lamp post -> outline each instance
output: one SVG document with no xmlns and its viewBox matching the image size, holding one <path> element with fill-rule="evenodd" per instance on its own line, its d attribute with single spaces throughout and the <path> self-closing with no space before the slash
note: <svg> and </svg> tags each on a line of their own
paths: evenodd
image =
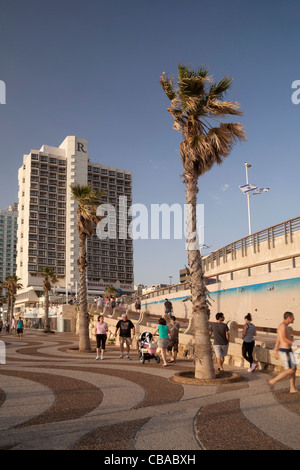
<svg viewBox="0 0 300 470">
<path fill-rule="evenodd" d="M 251 221 L 250 202 L 250 195 L 248 191 L 247 195 L 248 213 L 248 217 L 249 231 L 249 235 L 251 235 L 252 234 Z M 246 175 L 246 182 L 247 186 L 249 184 L 248 177 L 248 167 L 249 169 L 252 165 L 246 162 L 245 161 Z"/>
<path fill-rule="evenodd" d="M 202 257 L 202 249 L 208 249 L 212 246 L 208 246 L 204 243 L 205 244 L 200 245 L 200 253 Z"/>
</svg>

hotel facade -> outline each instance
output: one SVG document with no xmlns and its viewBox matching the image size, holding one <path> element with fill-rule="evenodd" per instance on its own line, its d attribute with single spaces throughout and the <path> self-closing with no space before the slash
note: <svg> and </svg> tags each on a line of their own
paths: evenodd
<svg viewBox="0 0 300 470">
<path fill-rule="evenodd" d="M 16 264 L 17 242 L 17 220 L 18 214 L 17 210 L 17 205 L 16 203 L 9 206 L 7 210 L 0 210 L 0 279 L 4 281 L 7 276 L 12 276 L 16 274 Z"/>
<path fill-rule="evenodd" d="M 133 264 L 133 243 L 128 234 L 127 226 L 122 225 L 124 217 L 132 203 L 132 172 L 96 163 L 92 163 L 88 155 L 88 141 L 74 136 L 68 136 L 59 147 L 43 145 L 40 150 L 33 150 L 23 157 L 23 164 L 19 171 L 19 200 L 17 248 L 17 274 L 24 288 L 17 293 L 16 306 L 19 311 L 30 302 L 37 302 L 43 295 L 43 285 L 40 268 L 50 266 L 57 274 L 58 282 L 55 286 L 55 294 L 77 295 L 79 277 L 77 266 L 79 247 L 79 239 L 77 231 L 77 204 L 72 196 L 70 185 L 89 185 L 95 189 L 104 190 L 106 194 L 100 199 L 100 204 L 115 208 L 119 230 L 107 237 L 99 237 L 96 232 L 87 242 L 87 251 L 88 263 L 87 274 L 88 292 L 90 296 L 96 296 L 104 292 L 106 287 L 111 286 L 121 290 L 125 295 L 134 291 Z M 109 219 L 109 212 L 103 212 L 105 217 L 104 221 Z"/>
</svg>

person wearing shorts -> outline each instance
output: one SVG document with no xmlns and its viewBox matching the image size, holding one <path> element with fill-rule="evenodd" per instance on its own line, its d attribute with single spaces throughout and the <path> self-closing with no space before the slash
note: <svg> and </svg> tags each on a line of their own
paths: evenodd
<svg viewBox="0 0 300 470">
<path fill-rule="evenodd" d="M 224 314 L 220 312 L 216 314 L 216 322 L 211 325 L 210 334 L 213 334 L 214 338 L 214 349 L 217 361 L 218 366 L 218 370 L 222 371 L 224 370 L 223 365 L 228 352 L 229 342 L 229 329 L 227 324 L 223 323 L 225 319 Z"/>
<path fill-rule="evenodd" d="M 160 347 L 161 354 L 163 361 L 163 366 L 167 366 L 166 358 L 167 348 L 169 344 L 169 328 L 164 318 L 160 318 L 158 322 L 158 325 L 155 330 L 153 334 L 154 337 L 158 331 L 159 335 L 158 344 L 159 349 Z"/>
<path fill-rule="evenodd" d="M 274 356 L 277 360 L 279 354 L 282 361 L 284 367 L 284 371 L 280 372 L 276 377 L 268 381 L 269 385 L 272 389 L 276 382 L 289 378 L 290 382 L 290 393 L 295 393 L 298 391 L 295 386 L 296 371 L 297 367 L 297 362 L 294 354 L 291 348 L 293 341 L 291 338 L 288 326 L 294 322 L 294 316 L 292 312 L 285 312 L 283 318 L 283 322 L 278 326 L 277 333 L 277 340 L 276 340 Z"/>
<path fill-rule="evenodd" d="M 169 342 L 167 350 L 170 355 L 170 359 L 169 363 L 175 363 L 177 358 L 178 350 L 179 338 L 179 334 L 180 324 L 176 321 L 176 317 L 172 314 L 171 319 L 169 326 Z"/>
<path fill-rule="evenodd" d="M 130 351 L 130 347 L 132 343 L 131 334 L 131 329 L 133 333 L 133 337 L 135 334 L 135 328 L 133 323 L 128 319 L 127 314 L 123 314 L 122 316 L 122 320 L 119 320 L 116 326 L 115 334 L 115 338 L 119 329 L 120 331 L 119 335 L 120 349 L 120 353 L 121 351 L 120 358 L 122 359 L 124 355 L 124 342 L 126 345 L 127 354 L 126 355 L 127 359 L 130 359 L 129 353 Z"/>
<path fill-rule="evenodd" d="M 97 343 L 97 353 L 96 360 L 99 360 L 100 356 L 102 361 L 104 358 L 105 345 L 106 345 L 108 327 L 106 322 L 104 322 L 104 318 L 103 315 L 99 315 L 95 330 L 96 339 Z M 99 355 L 100 351 L 101 348 L 101 356 Z"/>
<path fill-rule="evenodd" d="M 17 322 L 17 334 L 19 339 L 22 339 L 23 331 L 23 321 L 20 317 L 18 321 Z"/>
</svg>

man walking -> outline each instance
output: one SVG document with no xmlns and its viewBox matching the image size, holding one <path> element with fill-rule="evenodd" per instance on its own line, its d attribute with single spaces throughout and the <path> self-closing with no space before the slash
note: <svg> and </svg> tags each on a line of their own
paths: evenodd
<svg viewBox="0 0 300 470">
<path fill-rule="evenodd" d="M 165 309 L 165 314 L 168 314 L 171 318 L 173 308 L 172 303 L 173 302 L 170 302 L 166 297 L 164 305 Z"/>
<path fill-rule="evenodd" d="M 229 329 L 227 325 L 223 323 L 225 319 L 224 314 L 220 312 L 216 314 L 216 322 L 211 325 L 210 335 L 212 333 L 214 337 L 214 348 L 218 366 L 218 370 L 223 371 L 223 365 L 228 352 L 229 340 Z"/>
<path fill-rule="evenodd" d="M 294 316 L 292 312 L 285 312 L 283 317 L 284 319 L 282 323 L 278 326 L 277 333 L 277 338 L 275 346 L 275 358 L 278 359 L 278 350 L 285 370 L 277 375 L 274 379 L 268 380 L 268 383 L 272 389 L 275 383 L 286 378 L 290 378 L 290 393 L 295 393 L 298 391 L 295 387 L 295 379 L 297 366 L 297 362 L 294 354 L 291 348 L 293 341 L 290 336 L 288 328 L 289 325 L 294 322 Z"/>
<path fill-rule="evenodd" d="M 135 308 L 138 313 L 140 313 L 141 307 L 141 302 L 139 298 L 137 298 L 135 304 Z"/>
<path fill-rule="evenodd" d="M 127 354 L 126 355 L 127 359 L 130 359 L 129 353 L 131 344 L 132 344 L 131 331 L 132 329 L 133 335 L 134 337 L 135 333 L 135 328 L 133 323 L 127 318 L 127 314 L 123 313 L 125 314 L 122 314 L 122 320 L 119 320 L 116 326 L 115 333 L 115 337 L 117 336 L 117 332 L 119 328 L 120 330 L 119 336 L 120 348 L 120 358 L 123 358 L 124 352 L 124 342 L 126 345 Z"/>
<path fill-rule="evenodd" d="M 179 338 L 179 334 L 180 324 L 176 321 L 176 317 L 172 314 L 169 326 L 169 344 L 167 350 L 170 355 L 170 359 L 169 363 L 175 363 L 177 358 L 178 350 Z M 173 349 L 173 354 L 172 352 Z"/>
</svg>

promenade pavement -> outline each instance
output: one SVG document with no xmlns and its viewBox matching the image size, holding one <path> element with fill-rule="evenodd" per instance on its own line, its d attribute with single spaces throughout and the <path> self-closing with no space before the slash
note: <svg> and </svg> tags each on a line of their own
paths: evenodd
<svg viewBox="0 0 300 470">
<path fill-rule="evenodd" d="M 171 379 L 176 372 L 193 370 L 193 361 L 181 358 L 174 364 L 164 367 L 153 360 L 140 364 L 137 350 L 131 350 L 131 359 L 120 359 L 118 347 L 109 345 L 103 360 L 95 361 L 96 353 L 67 352 L 78 345 L 78 337 L 70 333 L 45 334 L 37 330 L 25 330 L 22 341 L 14 334 L 0 333 L 0 340 L 6 344 L 6 364 L 0 364 L 0 450 L 84 450 L 123 451 L 158 451 L 195 452 L 203 450 L 300 450 L 300 393 L 290 394 L 288 381 L 279 382 L 272 392 L 266 382 L 272 375 L 257 370 L 253 373 L 227 365 L 225 370 L 238 371 L 245 380 L 236 383 L 216 385 L 194 385 L 178 383 Z M 296 384 L 300 391 L 300 379 L 296 378 Z"/>
</svg>

